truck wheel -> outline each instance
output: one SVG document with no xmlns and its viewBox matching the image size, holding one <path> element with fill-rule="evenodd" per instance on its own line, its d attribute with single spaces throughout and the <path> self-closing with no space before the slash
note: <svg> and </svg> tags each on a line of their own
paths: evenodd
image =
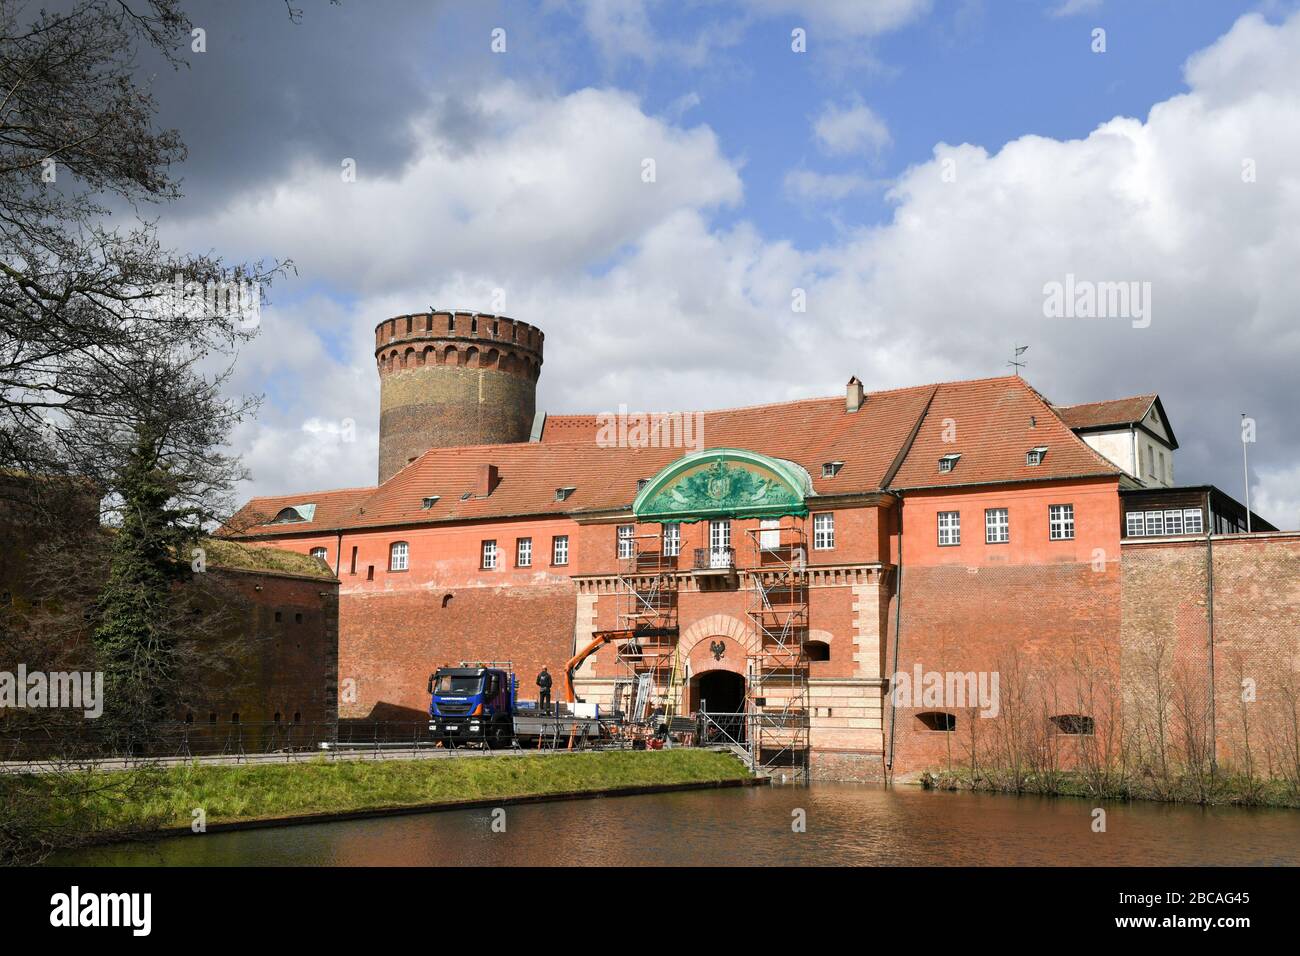
<svg viewBox="0 0 1300 956">
<path fill-rule="evenodd" d="M 508 748 L 510 746 L 512 734 L 512 729 L 507 727 L 503 724 L 497 724 L 489 729 L 487 739 L 488 748 L 492 750 Z"/>
</svg>

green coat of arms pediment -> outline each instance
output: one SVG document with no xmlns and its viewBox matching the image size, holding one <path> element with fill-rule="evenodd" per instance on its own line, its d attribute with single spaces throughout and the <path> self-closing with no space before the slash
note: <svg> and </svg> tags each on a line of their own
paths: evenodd
<svg viewBox="0 0 1300 956">
<path fill-rule="evenodd" d="M 709 518 L 777 517 L 787 515 L 806 516 L 805 495 L 810 482 L 805 471 L 793 463 L 735 449 L 713 449 L 687 456 L 660 472 L 639 494 L 633 507 L 638 520 L 691 522 Z"/>
</svg>

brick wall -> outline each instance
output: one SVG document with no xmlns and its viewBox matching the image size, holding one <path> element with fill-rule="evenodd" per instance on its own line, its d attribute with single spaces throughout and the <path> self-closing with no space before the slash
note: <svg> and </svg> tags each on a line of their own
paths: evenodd
<svg viewBox="0 0 1300 956">
<path fill-rule="evenodd" d="M 341 719 L 417 720 L 428 712 L 427 678 L 439 665 L 454 665 L 461 661 L 511 661 L 520 679 L 520 698 L 535 698 L 534 677 L 544 664 L 556 679 L 553 694 L 558 694 L 564 665 L 571 656 L 577 603 L 573 585 L 569 581 L 524 586 L 468 586 L 346 591 L 341 602 L 339 669 L 343 700 L 340 705 Z"/>
<path fill-rule="evenodd" d="M 1294 772 L 1300 655 L 1300 534 L 1280 533 L 1259 535 L 1128 543 L 1123 546 L 1123 639 L 1126 730 L 1141 744 L 1143 758 L 1157 760 L 1162 736 L 1169 759 L 1182 760 L 1214 739 L 1218 760 L 1238 767 L 1251 760 L 1257 769 Z M 1212 668 L 1214 690 L 1212 711 L 1209 687 Z"/>
</svg>

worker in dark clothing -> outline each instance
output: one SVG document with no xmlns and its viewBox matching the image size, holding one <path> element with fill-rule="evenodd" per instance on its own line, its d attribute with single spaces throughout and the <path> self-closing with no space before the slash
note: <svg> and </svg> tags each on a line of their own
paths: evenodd
<svg viewBox="0 0 1300 956">
<path fill-rule="evenodd" d="M 544 665 L 536 679 L 536 683 L 539 689 L 539 709 L 544 713 L 549 712 L 551 697 L 552 678 Z"/>
</svg>

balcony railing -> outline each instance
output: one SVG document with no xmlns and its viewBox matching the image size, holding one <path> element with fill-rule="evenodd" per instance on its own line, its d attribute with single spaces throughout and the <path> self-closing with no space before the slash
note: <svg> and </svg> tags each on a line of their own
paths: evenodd
<svg viewBox="0 0 1300 956">
<path fill-rule="evenodd" d="M 735 569 L 735 550 L 730 547 L 711 547 L 694 549 L 694 558 L 693 569 L 697 571 L 710 570 L 718 570 L 727 571 Z"/>
</svg>

